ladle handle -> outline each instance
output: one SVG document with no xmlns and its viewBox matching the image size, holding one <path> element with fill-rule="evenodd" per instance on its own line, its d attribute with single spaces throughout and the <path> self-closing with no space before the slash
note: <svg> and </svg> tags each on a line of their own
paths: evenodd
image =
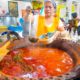
<svg viewBox="0 0 80 80">
<path fill-rule="evenodd" d="M 13 31 L 9 31 L 7 34 L 7 39 L 10 40 L 11 39 L 10 35 L 14 35 L 17 39 L 20 39 L 20 37 L 18 33 Z"/>
</svg>

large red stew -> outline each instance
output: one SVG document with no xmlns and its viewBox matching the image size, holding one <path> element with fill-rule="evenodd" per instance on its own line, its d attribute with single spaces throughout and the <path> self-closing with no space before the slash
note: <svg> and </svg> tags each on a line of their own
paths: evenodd
<svg viewBox="0 0 80 80">
<path fill-rule="evenodd" d="M 55 76 L 59 76 L 68 72 L 73 68 L 73 61 L 71 57 L 65 52 L 61 50 L 53 48 L 42 48 L 39 47 L 35 48 L 29 48 L 29 49 L 27 48 L 17 49 L 8 53 L 0 63 L 0 70 L 4 73 L 11 76 L 21 76 L 26 74 L 27 75 L 31 75 L 29 76 L 33 78 L 38 77 L 42 77 Z"/>
</svg>

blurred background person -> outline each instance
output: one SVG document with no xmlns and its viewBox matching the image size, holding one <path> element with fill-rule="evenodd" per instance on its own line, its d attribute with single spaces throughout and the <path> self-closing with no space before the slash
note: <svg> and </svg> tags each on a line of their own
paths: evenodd
<svg viewBox="0 0 80 80">
<path fill-rule="evenodd" d="M 30 21 L 33 15 L 32 8 L 31 6 L 27 6 L 26 9 L 26 11 L 23 16 L 23 24 L 22 22 L 23 30 L 23 34 L 22 32 L 23 36 L 24 37 L 29 35 L 29 26 L 30 26 L 32 21 Z"/>
<path fill-rule="evenodd" d="M 68 23 L 67 28 L 69 31 L 70 33 L 72 29 L 73 30 L 74 34 L 76 30 L 79 35 L 80 29 L 79 25 L 80 27 L 80 19 L 78 17 L 76 12 L 74 13 L 70 14 L 72 15 L 72 19 L 67 21 L 69 22 Z"/>
</svg>

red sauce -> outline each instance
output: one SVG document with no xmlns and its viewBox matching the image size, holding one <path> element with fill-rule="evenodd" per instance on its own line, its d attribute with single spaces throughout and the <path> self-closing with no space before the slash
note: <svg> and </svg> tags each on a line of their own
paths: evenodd
<svg viewBox="0 0 80 80">
<path fill-rule="evenodd" d="M 68 72 L 73 68 L 73 61 L 71 57 L 65 52 L 61 50 L 57 49 L 49 48 L 34 48 L 26 49 L 28 48 L 24 48 L 22 49 L 23 53 L 21 55 L 23 59 L 24 62 L 29 65 L 33 67 L 35 69 L 30 73 L 32 76 L 33 77 L 39 77 L 54 76 L 59 76 Z M 21 72 L 21 68 L 19 65 L 19 68 L 15 62 L 16 65 L 15 66 L 14 64 L 12 69 L 13 69 L 10 73 L 10 68 L 9 70 L 7 66 L 7 69 L 5 65 L 2 71 L 7 74 L 12 75 L 14 75 Z M 14 74 L 9 74 L 14 70 L 16 71 L 12 73 L 16 73 Z M 14 50 L 13 52 L 9 52 L 12 54 L 16 53 L 15 52 Z M 19 50 L 17 51 L 16 49 L 17 53 Z"/>
</svg>

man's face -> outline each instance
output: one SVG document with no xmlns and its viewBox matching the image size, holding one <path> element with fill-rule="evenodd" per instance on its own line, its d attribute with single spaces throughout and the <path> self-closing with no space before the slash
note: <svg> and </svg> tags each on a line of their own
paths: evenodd
<svg viewBox="0 0 80 80">
<path fill-rule="evenodd" d="M 50 2 L 45 2 L 44 5 L 45 7 L 44 8 L 45 16 L 50 17 L 48 16 L 52 16 L 54 12 L 54 7 L 52 3 Z"/>
</svg>

